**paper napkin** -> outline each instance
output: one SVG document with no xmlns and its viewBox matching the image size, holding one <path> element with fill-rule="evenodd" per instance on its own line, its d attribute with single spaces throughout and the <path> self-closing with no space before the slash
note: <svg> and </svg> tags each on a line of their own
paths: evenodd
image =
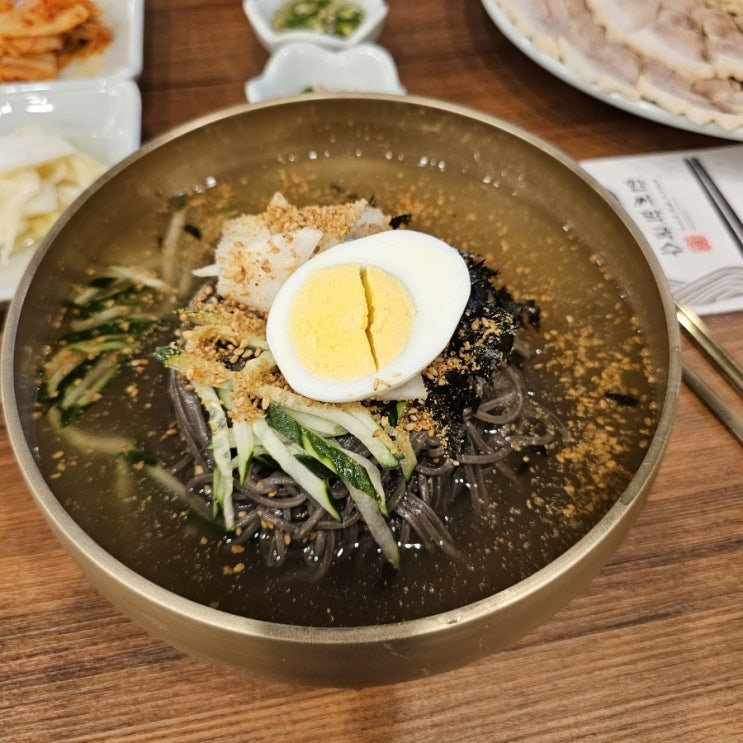
<svg viewBox="0 0 743 743">
<path fill-rule="evenodd" d="M 703 315 L 743 309 L 743 144 L 718 148 L 662 154 L 588 160 L 581 163 L 585 170 L 610 191 L 644 234 L 660 263 L 675 299 Z"/>
</svg>

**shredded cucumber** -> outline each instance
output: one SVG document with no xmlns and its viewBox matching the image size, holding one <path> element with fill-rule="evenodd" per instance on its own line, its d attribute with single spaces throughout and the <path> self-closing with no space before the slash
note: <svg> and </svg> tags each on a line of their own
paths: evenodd
<svg viewBox="0 0 743 743">
<path fill-rule="evenodd" d="M 258 396 L 269 400 L 294 412 L 298 411 L 321 417 L 339 426 L 362 442 L 381 466 L 387 469 L 398 468 L 398 449 L 369 412 L 360 411 L 354 414 L 339 406 L 316 404 L 311 404 L 301 396 L 283 389 L 262 384 L 257 390 Z M 388 447 L 388 441 L 393 445 Z"/>
<path fill-rule="evenodd" d="M 123 437 L 113 435 L 103 436 L 99 433 L 90 433 L 76 426 L 67 426 L 62 417 L 62 413 L 58 408 L 54 407 L 47 412 L 47 418 L 53 430 L 58 433 L 61 439 L 74 448 L 80 451 L 89 451 L 98 453 L 107 457 L 117 456 L 133 447 L 135 442 Z"/>
<path fill-rule="evenodd" d="M 258 419 L 253 424 L 255 434 L 268 453 L 282 470 L 295 479 L 300 486 L 306 490 L 308 494 L 336 519 L 340 521 L 340 515 L 331 500 L 329 490 L 325 481 L 300 462 L 294 454 L 281 439 L 276 432 L 271 429 L 265 419 Z"/>
<path fill-rule="evenodd" d="M 215 469 L 212 486 L 212 496 L 216 507 L 222 507 L 226 528 L 230 530 L 234 529 L 234 513 L 232 501 L 233 484 L 232 463 L 227 418 L 216 391 L 211 387 L 193 383 L 194 388 L 207 412 L 212 433 L 212 448 L 215 465 Z"/>
<path fill-rule="evenodd" d="M 365 493 L 349 486 L 349 493 L 357 507 L 370 532 L 382 551 L 384 555 L 395 568 L 399 567 L 400 555 L 397 543 L 389 525 L 380 511 L 376 500 L 370 497 Z"/>
<path fill-rule="evenodd" d="M 401 432 L 396 429 L 388 428 L 387 433 L 395 443 L 400 454 L 399 465 L 406 481 L 410 480 L 417 466 L 417 458 L 410 438 L 405 432 Z"/>
<path fill-rule="evenodd" d="M 87 354 L 93 354 L 98 355 L 110 351 L 131 351 L 134 339 L 120 334 L 113 334 L 115 335 L 99 336 L 91 340 L 76 342 L 69 345 L 72 350 Z"/>
<path fill-rule="evenodd" d="M 110 354 L 101 357 L 92 365 L 85 376 L 77 380 L 73 384 L 67 385 L 57 406 L 61 412 L 62 420 L 65 425 L 69 423 L 82 411 L 100 398 L 101 391 L 119 371 L 118 356 Z"/>
<path fill-rule="evenodd" d="M 346 429 L 334 422 L 326 418 L 299 410 L 292 410 L 292 416 L 300 423 L 304 426 L 323 436 L 337 437 L 347 433 Z"/>
<path fill-rule="evenodd" d="M 68 326 L 69 332 L 60 339 L 56 351 L 44 364 L 44 399 L 59 412 L 59 420 L 66 426 L 83 411 L 99 399 L 106 385 L 117 375 L 120 365 L 140 348 L 143 335 L 157 323 L 157 315 L 141 312 L 141 287 L 160 290 L 166 287 L 162 281 L 142 271 L 121 266 L 109 266 L 75 294 L 71 300 L 73 314 Z"/>
<path fill-rule="evenodd" d="M 254 454 L 255 448 L 255 438 L 252 425 L 243 421 L 233 422 L 232 429 L 233 439 L 237 453 L 238 465 L 238 476 L 240 484 L 244 484 L 247 474 L 249 465 Z"/>
<path fill-rule="evenodd" d="M 84 364 L 89 363 L 87 354 L 63 347 L 50 360 L 46 365 L 45 392 L 47 399 L 51 400 L 56 398 L 60 395 L 60 390 L 65 380 Z"/>
<path fill-rule="evenodd" d="M 236 464 L 232 467 L 238 471 L 238 478 L 241 485 L 245 482 L 250 462 L 254 454 L 255 446 L 255 437 L 251 424 L 246 421 L 238 420 L 232 420 L 228 430 L 230 437 L 230 448 L 236 450 L 237 454 Z M 228 412 L 234 408 L 230 389 L 225 388 L 218 391 L 219 398 Z"/>
<path fill-rule="evenodd" d="M 133 267 L 116 264 L 108 266 L 107 275 L 120 279 L 126 279 L 139 285 L 155 289 L 164 290 L 168 288 L 168 283 L 141 269 Z"/>
<path fill-rule="evenodd" d="M 305 452 L 319 461 L 332 472 L 340 477 L 343 482 L 351 485 L 377 501 L 378 495 L 366 470 L 344 450 L 334 442 L 325 438 L 301 424 L 283 408 L 275 404 L 270 404 L 266 412 L 266 422 L 285 438 L 301 447 Z"/>
<path fill-rule="evenodd" d="M 381 474 L 378 468 L 367 458 L 355 452 L 348 450 L 344 450 L 347 456 L 356 461 L 359 465 L 365 469 L 374 489 L 375 496 L 379 509 L 384 517 L 388 516 L 385 493 Z"/>
</svg>

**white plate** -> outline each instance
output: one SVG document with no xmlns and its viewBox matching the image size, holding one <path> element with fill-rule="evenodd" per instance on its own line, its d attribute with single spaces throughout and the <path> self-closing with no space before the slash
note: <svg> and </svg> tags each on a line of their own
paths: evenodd
<svg viewBox="0 0 743 743">
<path fill-rule="evenodd" d="M 141 132 L 141 99 L 139 89 L 133 81 L 123 79 L 111 81 L 95 80 L 30 84 L 14 86 L 0 86 L 0 136 L 28 124 L 38 124 L 62 136 L 78 149 L 110 168 L 139 147 Z M 33 253 L 33 248 L 11 256 L 9 264 L 0 265 L 0 303 L 11 299 L 20 278 Z"/>
<path fill-rule="evenodd" d="M 58 79 L 62 81 L 89 78 L 102 78 L 121 77 L 136 78 L 141 74 L 143 65 L 144 0 L 95 0 L 102 13 L 102 19 L 112 30 L 113 38 L 110 44 L 102 53 L 83 58 L 68 65 L 60 73 Z M 0 85 L 1 90 L 5 85 Z M 45 81 L 51 83 L 55 81 Z"/>
<path fill-rule="evenodd" d="M 579 90 L 613 106 L 644 118 L 680 129 L 731 140 L 743 141 L 743 128 L 727 131 L 715 124 L 699 125 L 682 115 L 672 113 L 648 101 L 632 100 L 619 93 L 608 93 L 589 83 L 562 64 L 560 60 L 545 53 L 535 47 L 530 40 L 517 30 L 495 0 L 482 0 L 483 6 L 494 23 L 505 36 L 526 55 L 549 72 Z"/>
<path fill-rule="evenodd" d="M 250 80 L 246 85 L 246 95 L 249 102 L 254 102 L 299 94 L 310 89 L 337 92 L 358 92 L 404 94 L 405 90 L 400 83 L 395 62 L 388 52 L 377 44 L 364 43 L 350 49 L 336 51 L 325 49 L 306 43 L 291 43 L 283 46 L 273 53 L 261 75 Z"/>
</svg>

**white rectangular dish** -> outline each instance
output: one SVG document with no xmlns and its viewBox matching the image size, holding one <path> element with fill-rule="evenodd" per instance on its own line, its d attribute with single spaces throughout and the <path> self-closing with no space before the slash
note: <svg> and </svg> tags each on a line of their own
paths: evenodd
<svg viewBox="0 0 743 743">
<path fill-rule="evenodd" d="M 63 137 L 76 148 L 108 167 L 117 163 L 139 147 L 141 132 L 141 96 L 137 86 L 132 80 L 118 79 L 43 83 L 12 86 L 0 86 L 0 137 L 29 124 L 38 125 Z M 10 256 L 10 261 L 0 266 L 0 303 L 11 299 L 20 278 L 33 253 L 32 248 Z"/>
<path fill-rule="evenodd" d="M 137 79 L 143 70 L 144 0 L 96 0 L 102 14 L 102 21 L 112 30 L 112 41 L 102 52 L 75 60 L 61 70 L 56 78 L 43 81 L 50 84 L 66 81 L 95 78 L 112 78 L 119 77 Z M 21 83 L 11 82 L 0 83 L 0 89 Z M 24 81 L 29 83 L 42 81 Z"/>
<path fill-rule="evenodd" d="M 132 80 L 113 80 L 72 81 L 63 83 L 39 83 L 0 87 L 0 136 L 28 124 L 41 125 L 61 135 L 77 148 L 110 167 L 139 147 L 141 132 L 141 96 L 137 86 Z"/>
</svg>

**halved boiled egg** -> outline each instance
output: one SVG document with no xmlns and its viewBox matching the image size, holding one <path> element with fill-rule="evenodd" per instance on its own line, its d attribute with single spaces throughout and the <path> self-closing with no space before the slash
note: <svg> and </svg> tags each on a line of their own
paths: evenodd
<svg viewBox="0 0 743 743">
<path fill-rule="evenodd" d="M 409 230 L 383 232 L 336 245 L 313 257 L 292 274 L 277 293 L 267 319 L 267 342 L 278 366 L 291 388 L 306 397 L 325 402 L 344 402 L 370 398 L 402 398 L 424 394 L 420 384 L 412 395 L 406 387 L 447 345 L 463 313 L 470 294 L 470 277 L 465 261 L 456 249 L 431 235 Z"/>
</svg>

